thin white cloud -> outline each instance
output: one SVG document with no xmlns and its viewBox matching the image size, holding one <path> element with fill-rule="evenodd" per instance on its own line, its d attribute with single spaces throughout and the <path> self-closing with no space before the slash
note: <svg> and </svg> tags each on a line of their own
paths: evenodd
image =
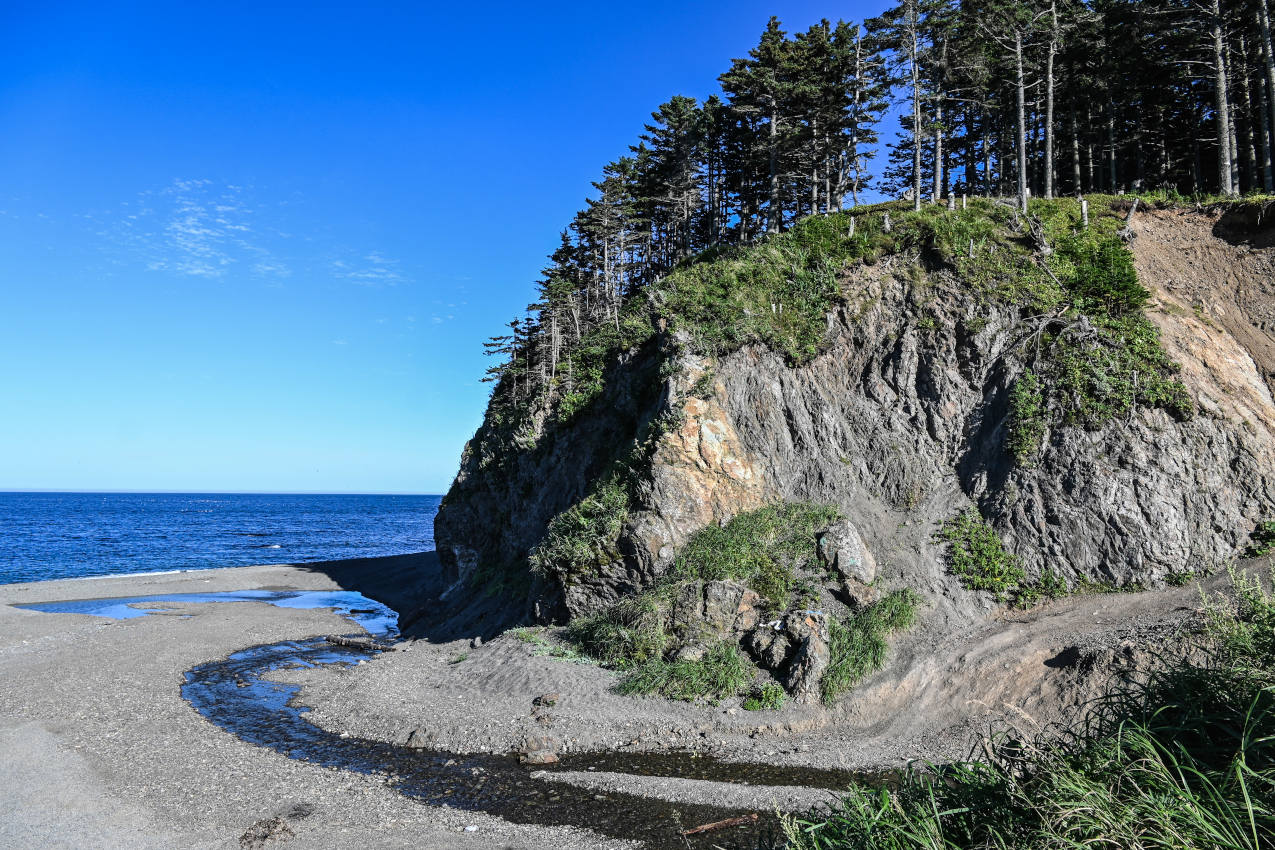
<svg viewBox="0 0 1275 850">
<path fill-rule="evenodd" d="M 285 278 L 292 273 L 288 264 L 275 256 L 255 234 L 254 208 L 245 199 L 246 188 L 234 184 L 218 185 L 207 179 L 177 179 L 161 190 L 142 192 L 115 225 L 102 234 L 130 253 L 139 255 L 146 269 L 191 277 L 220 278 L 238 268 L 258 277 Z"/>
<path fill-rule="evenodd" d="M 339 278 L 349 280 L 360 285 L 371 286 L 394 286 L 407 280 L 398 269 L 398 261 L 386 257 L 377 251 L 372 251 L 357 259 L 338 259 L 333 261 L 332 266 L 334 275 Z"/>
</svg>

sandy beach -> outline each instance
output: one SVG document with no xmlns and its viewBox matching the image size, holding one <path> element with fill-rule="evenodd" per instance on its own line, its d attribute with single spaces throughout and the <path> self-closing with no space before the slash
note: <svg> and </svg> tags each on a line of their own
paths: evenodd
<svg viewBox="0 0 1275 850">
<path fill-rule="evenodd" d="M 546 848 L 620 846 L 583 831 L 514 825 L 493 816 L 416 804 L 386 786 L 386 779 L 304 764 L 241 741 L 203 719 L 180 695 L 184 670 L 254 644 L 352 631 L 349 623 L 327 610 L 284 609 L 261 603 L 173 604 L 168 612 L 123 621 L 78 614 L 50 614 L 14 608 L 13 604 L 87 598 L 270 588 L 341 589 L 326 573 L 305 567 L 267 566 L 0 586 L 0 811 L 0 848 L 232 848 L 275 845 L 284 835 L 254 845 L 254 827 L 277 818 L 293 836 L 288 846 L 323 848 L 374 847 L 396 848 L 511 847 Z"/>
<path fill-rule="evenodd" d="M 1100 685 L 1086 671 L 1136 662 L 1137 647 L 1171 634 L 1199 602 L 1199 589 L 1071 598 L 1024 615 L 994 617 L 939 650 L 921 633 L 895 646 L 891 663 L 834 708 L 789 705 L 777 712 L 742 712 L 737 698 L 711 707 L 619 696 L 611 690 L 617 675 L 592 664 L 545 654 L 552 631 L 509 632 L 487 640 L 407 641 L 358 665 L 277 670 L 266 679 L 299 685 L 307 720 L 333 735 L 440 753 L 499 759 L 509 766 L 531 743 L 560 759 L 514 774 L 572 790 L 588 802 L 580 814 L 555 815 L 559 823 L 587 824 L 589 806 L 642 805 L 640 801 L 676 801 L 653 811 L 676 836 L 676 823 L 705 814 L 696 805 L 766 812 L 803 810 L 829 798 L 827 770 L 894 768 L 913 758 L 940 759 L 967 755 L 973 734 L 995 716 L 1043 725 Z M 577 826 L 545 826 L 413 800 L 395 787 L 393 771 L 366 774 L 310 764 L 240 739 L 201 716 L 181 695 L 185 672 L 252 646 L 356 631 L 356 627 L 330 610 L 286 608 L 259 602 L 161 603 L 161 613 L 127 619 L 25 610 L 13 605 L 91 598 L 254 590 L 354 590 L 407 611 L 431 594 L 432 556 L 401 557 L 321 564 L 246 567 L 0 586 L 0 824 L 0 847 L 274 847 L 456 847 L 577 848 L 635 846 Z"/>
</svg>

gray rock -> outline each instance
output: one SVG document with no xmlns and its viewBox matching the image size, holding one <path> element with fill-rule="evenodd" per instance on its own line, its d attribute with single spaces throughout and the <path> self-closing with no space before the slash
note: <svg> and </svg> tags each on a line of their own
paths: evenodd
<svg viewBox="0 0 1275 850">
<path fill-rule="evenodd" d="M 674 653 L 674 660 L 684 662 L 693 662 L 701 660 L 706 655 L 706 650 L 704 646 L 696 644 L 683 646 Z"/>
<path fill-rule="evenodd" d="M 518 749 L 519 761 L 525 764 L 550 764 L 559 761 L 558 750 L 560 745 L 558 740 L 551 736 L 528 736 L 522 743 Z"/>
<path fill-rule="evenodd" d="M 785 633 L 767 624 L 761 624 L 749 633 L 744 643 L 745 648 L 761 667 L 772 670 L 777 670 L 784 666 L 792 649 L 792 643 Z"/>
<path fill-rule="evenodd" d="M 876 560 L 865 544 L 857 529 L 849 520 L 842 519 L 832 525 L 817 537 L 817 550 L 820 561 L 824 566 L 838 574 L 844 580 L 854 580 L 866 585 L 873 584 L 877 574 Z"/>
<path fill-rule="evenodd" d="M 852 610 L 861 610 L 875 603 L 880 597 L 879 591 L 874 587 L 851 578 L 845 580 L 842 588 L 846 602 Z"/>
<path fill-rule="evenodd" d="M 761 615 L 761 597 L 757 592 L 747 588 L 740 596 L 735 619 L 732 629 L 733 632 L 741 634 L 752 630 L 758 625 Z"/>
<path fill-rule="evenodd" d="M 733 629 L 740 612 L 741 601 L 746 590 L 745 585 L 732 581 L 711 581 L 704 584 L 703 616 L 708 628 L 720 635 L 729 634 Z"/>
<path fill-rule="evenodd" d="M 787 615 L 783 624 L 784 632 L 796 648 L 780 680 L 796 702 L 806 704 L 818 702 L 820 698 L 820 682 L 830 662 L 830 651 L 827 618 L 821 611 L 801 614 L 796 613 Z"/>
<path fill-rule="evenodd" d="M 695 581 L 682 585 L 673 601 L 670 626 L 671 633 L 683 644 L 695 643 L 705 636 L 706 631 L 704 613 L 704 586 L 702 582 Z"/>
<path fill-rule="evenodd" d="M 408 736 L 406 742 L 406 747 L 417 749 L 425 749 L 432 748 L 436 743 L 436 735 L 423 726 L 419 726 L 411 731 Z"/>
</svg>

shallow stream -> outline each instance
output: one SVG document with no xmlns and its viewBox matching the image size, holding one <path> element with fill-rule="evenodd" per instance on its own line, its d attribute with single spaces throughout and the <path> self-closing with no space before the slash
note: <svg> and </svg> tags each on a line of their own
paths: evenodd
<svg viewBox="0 0 1275 850">
<path fill-rule="evenodd" d="M 684 830 L 752 812 L 708 805 L 674 803 L 633 794 L 590 789 L 553 779 L 554 771 L 605 771 L 645 776 L 709 780 L 752 785 L 784 785 L 842 789 L 855 777 L 849 772 L 728 763 L 689 753 L 585 753 L 564 755 L 559 763 L 545 768 L 520 765 L 515 755 L 464 754 L 425 750 L 339 735 L 307 721 L 305 707 L 294 703 L 301 686 L 268 680 L 267 674 L 278 669 L 356 663 L 375 654 L 376 650 L 334 645 L 322 638 L 257 645 L 187 671 L 181 693 L 209 721 L 245 741 L 305 762 L 366 774 L 381 775 L 401 794 L 428 804 L 489 813 L 515 823 L 584 827 L 606 836 L 640 841 L 650 848 L 757 848 L 783 845 L 775 813 L 760 810 L 757 822 L 683 837 Z M 162 611 L 164 603 L 255 601 L 296 608 L 329 607 L 363 627 L 379 642 L 397 637 L 395 612 L 354 592 L 267 591 L 187 594 L 22 605 L 36 610 L 128 618 Z"/>
</svg>

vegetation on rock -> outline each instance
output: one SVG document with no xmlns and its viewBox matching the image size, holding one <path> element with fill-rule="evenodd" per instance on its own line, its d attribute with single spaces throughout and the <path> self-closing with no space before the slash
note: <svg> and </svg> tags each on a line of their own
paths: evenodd
<svg viewBox="0 0 1275 850">
<path fill-rule="evenodd" d="M 998 601 L 1004 601 L 1011 591 L 1025 583 L 1026 577 L 1016 557 L 1006 550 L 1000 537 L 975 508 L 969 508 L 950 519 L 941 529 L 940 535 L 949 545 L 949 561 L 951 570 L 967 589 L 990 592 Z"/>
<path fill-rule="evenodd" d="M 709 525 L 693 535 L 676 559 L 670 575 L 674 581 L 739 579 L 759 593 L 773 612 L 786 610 L 798 585 L 798 568 L 815 556 L 814 544 L 816 533 L 840 517 L 838 510 L 830 506 L 805 503 L 779 503 L 739 514 L 723 526 Z"/>
<path fill-rule="evenodd" d="M 1275 520 L 1269 520 L 1259 523 L 1251 535 L 1251 542 L 1246 551 L 1247 557 L 1259 557 L 1275 553 Z"/>
<path fill-rule="evenodd" d="M 875 603 L 845 618 L 834 617 L 830 621 L 830 663 L 821 680 L 821 695 L 824 702 L 830 704 L 840 695 L 850 690 L 864 678 L 880 669 L 884 664 L 888 647 L 887 638 L 890 634 L 908 629 L 915 623 L 920 597 L 908 588 L 892 592 Z"/>
<path fill-rule="evenodd" d="M 741 706 L 745 711 L 776 711 L 782 708 L 786 700 L 786 693 L 782 686 L 775 682 L 766 682 L 759 687 L 747 698 L 743 702 Z"/>
<path fill-rule="evenodd" d="M 563 635 L 582 654 L 625 673 L 618 688 L 624 693 L 653 693 L 677 699 L 721 698 L 743 692 L 757 670 L 736 648 L 744 634 L 727 631 L 696 660 L 679 660 L 676 653 L 688 644 L 675 635 L 674 621 L 677 601 L 688 587 L 697 590 L 709 582 L 738 581 L 755 591 L 767 617 L 780 617 L 793 606 L 821 605 L 821 583 L 830 579 L 815 562 L 817 533 L 839 519 L 839 511 L 828 506 L 805 503 L 779 503 L 741 514 L 722 526 L 712 525 L 698 531 L 684 547 L 665 577 L 647 592 L 622 599 L 597 613 L 570 621 Z M 909 590 L 898 590 L 847 616 L 828 615 L 830 662 L 819 683 L 822 698 L 829 702 L 881 667 L 886 657 L 888 635 L 912 627 L 921 598 Z M 780 684 L 768 683 L 751 696 L 761 708 L 778 707 L 774 695 Z"/>
</svg>

